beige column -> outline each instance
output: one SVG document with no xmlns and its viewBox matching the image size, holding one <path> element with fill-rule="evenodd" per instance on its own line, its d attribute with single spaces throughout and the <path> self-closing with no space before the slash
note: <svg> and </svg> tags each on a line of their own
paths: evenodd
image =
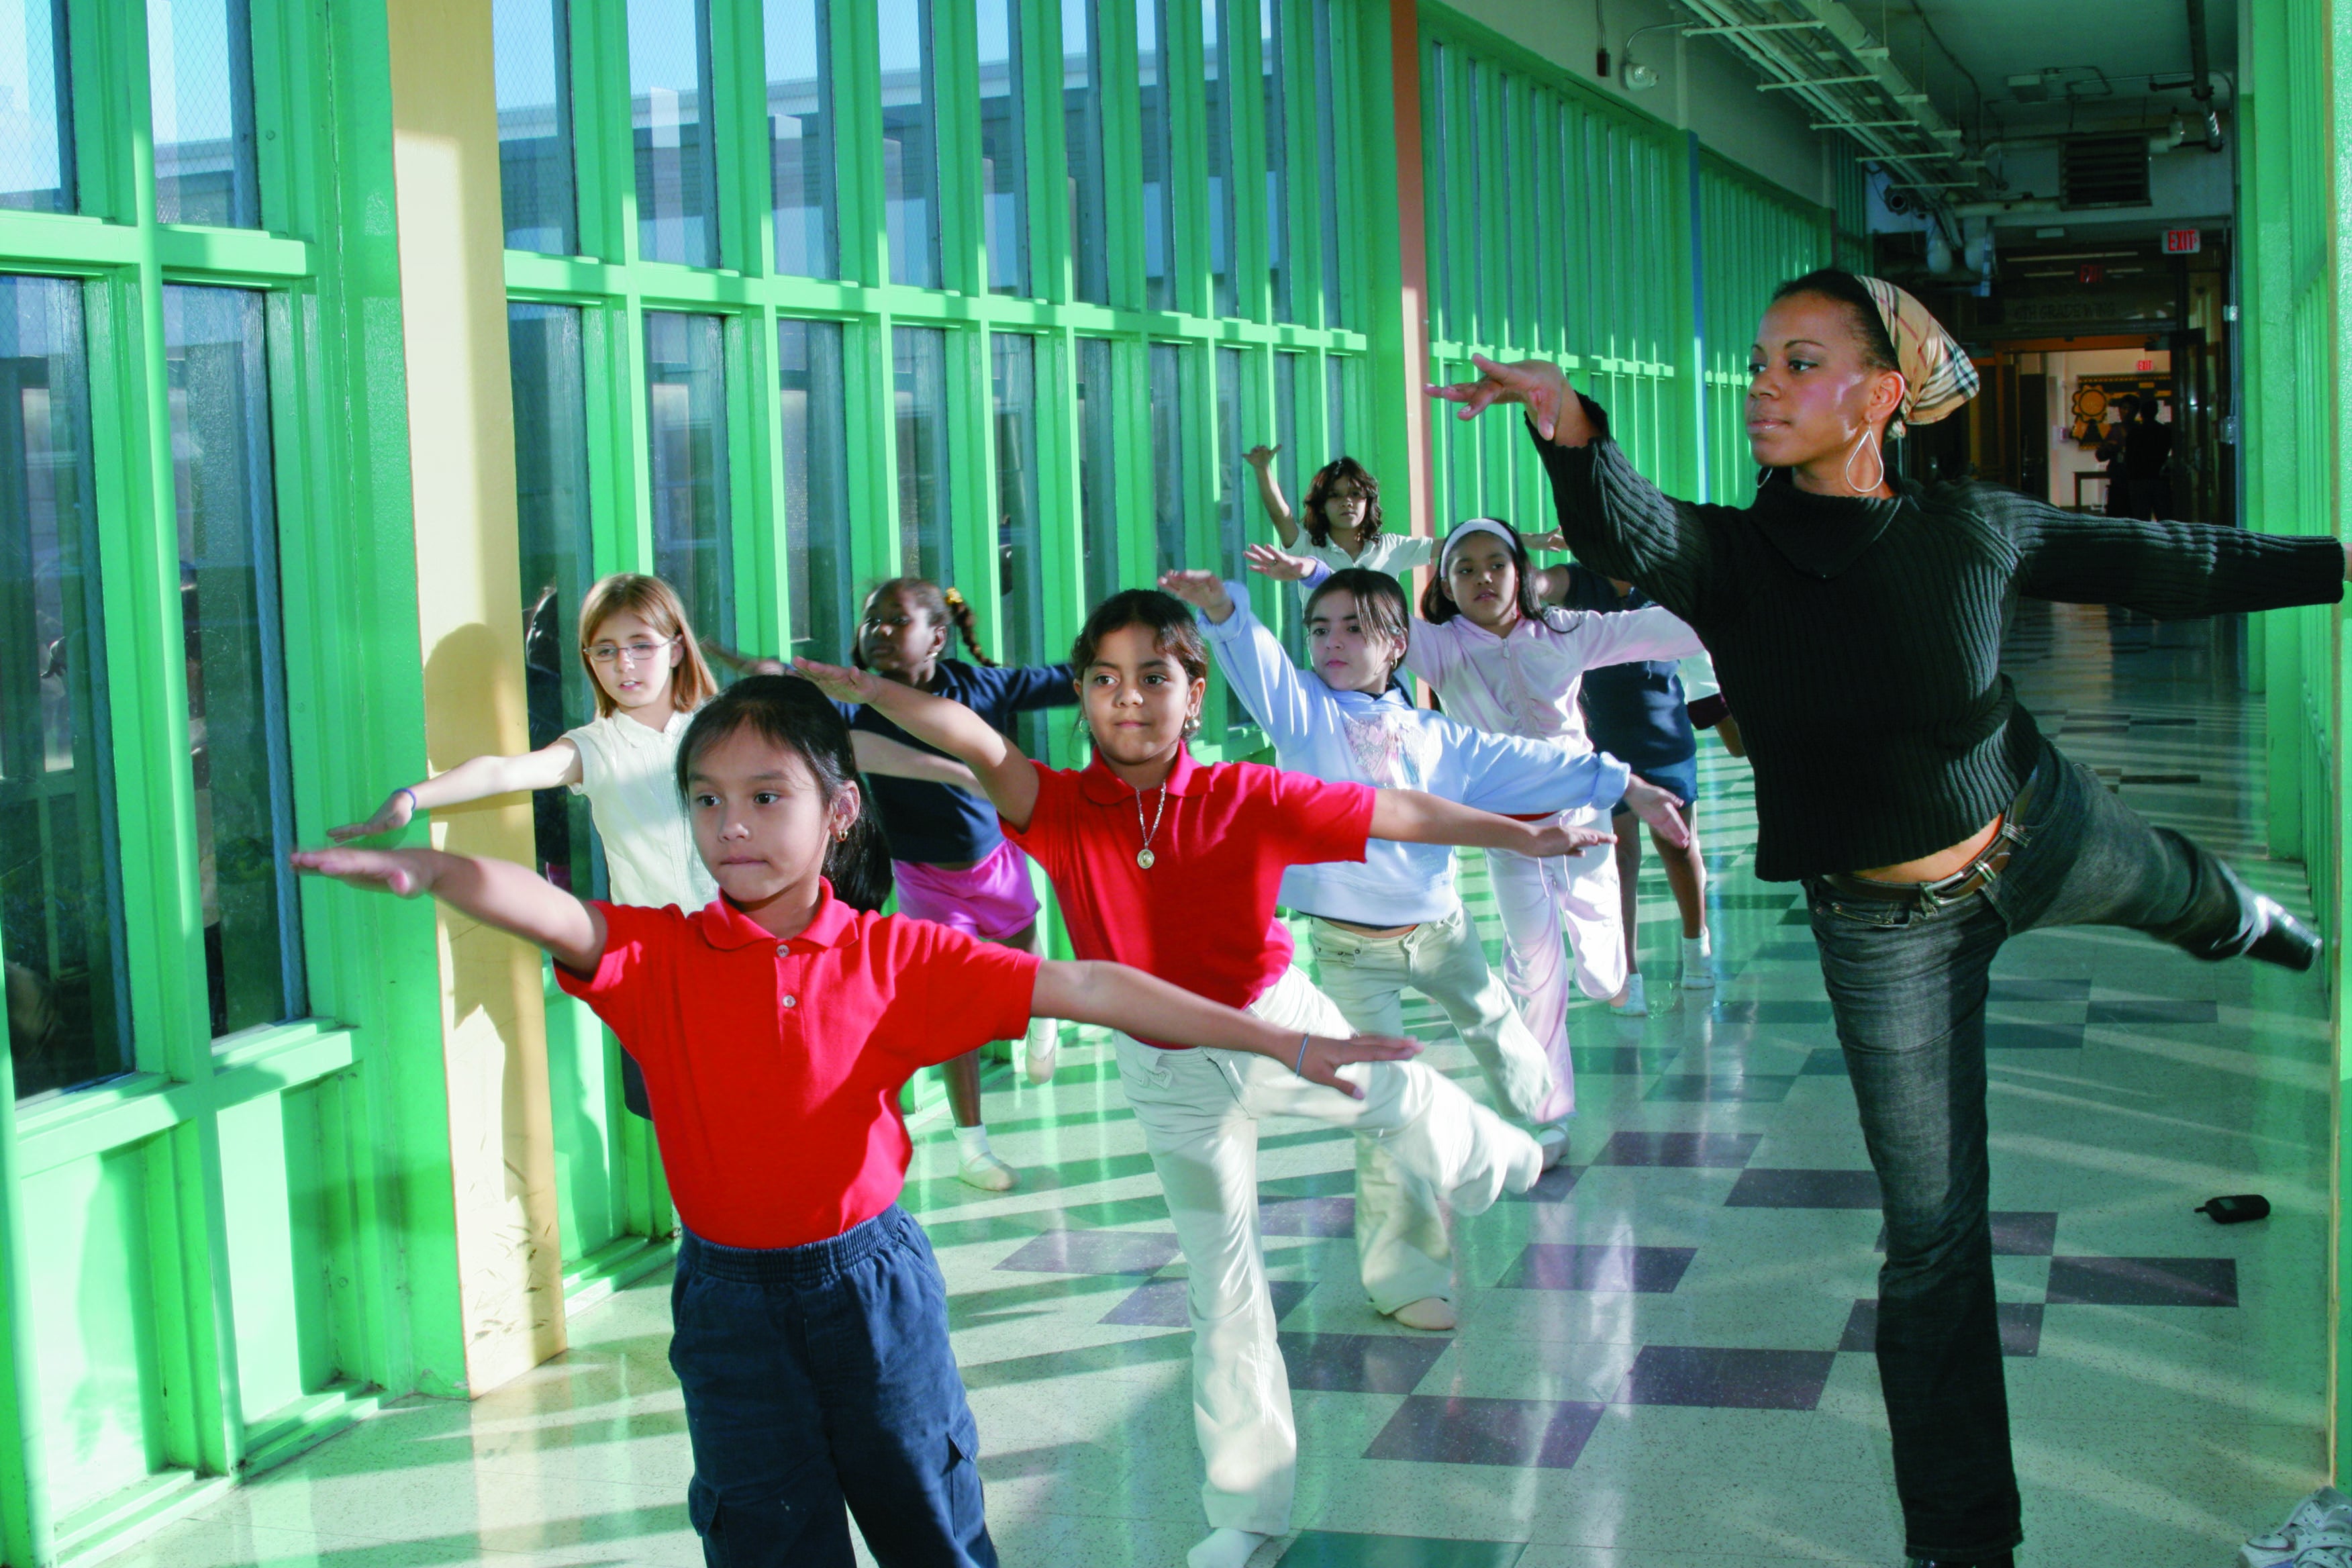
<svg viewBox="0 0 2352 1568">
<path fill-rule="evenodd" d="M 478 754 L 528 750 L 514 449 L 503 270 L 503 231 L 489 0 L 388 0 L 394 166 L 427 752 L 436 773 Z M 562 1351 L 566 1344 L 541 963 L 537 950 L 444 910 L 441 921 L 441 980 L 460 1289 L 469 1389 L 478 1395 Z M 434 842 L 451 851 L 530 863 L 534 839 L 528 799 L 513 797 L 436 816 Z"/>
</svg>

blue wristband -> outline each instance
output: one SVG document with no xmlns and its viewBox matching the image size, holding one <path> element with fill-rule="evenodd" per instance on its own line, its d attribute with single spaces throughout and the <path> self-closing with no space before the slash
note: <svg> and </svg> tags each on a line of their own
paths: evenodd
<svg viewBox="0 0 2352 1568">
<path fill-rule="evenodd" d="M 1311 1036 L 1310 1032 L 1303 1031 L 1297 1058 L 1294 1065 L 1294 1075 L 1303 1077 L 1303 1061 Z"/>
</svg>

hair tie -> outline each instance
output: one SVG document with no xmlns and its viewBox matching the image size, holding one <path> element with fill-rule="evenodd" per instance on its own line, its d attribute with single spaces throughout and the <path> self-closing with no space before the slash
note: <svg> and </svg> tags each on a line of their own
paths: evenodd
<svg viewBox="0 0 2352 1568">
<path fill-rule="evenodd" d="M 944 602 L 952 608 L 965 608 L 965 600 L 959 589 L 951 586 L 945 589 L 943 593 Z"/>
</svg>

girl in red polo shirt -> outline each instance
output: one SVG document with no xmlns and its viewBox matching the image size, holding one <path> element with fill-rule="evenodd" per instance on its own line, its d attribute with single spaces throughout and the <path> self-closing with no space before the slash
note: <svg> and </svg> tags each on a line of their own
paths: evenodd
<svg viewBox="0 0 2352 1568">
<path fill-rule="evenodd" d="M 1080 633 L 1072 659 L 1097 756 L 1087 769 L 1060 772 L 1026 759 L 1011 741 L 961 705 L 864 672 L 797 661 L 835 697 L 873 704 L 907 732 L 968 763 L 995 804 L 1007 834 L 1048 872 L 1076 952 L 1127 963 L 1306 1037 L 1347 1029 L 1339 1011 L 1292 963 L 1292 941 L 1273 912 L 1282 871 L 1290 865 L 1362 859 L 1369 838 L 1500 847 L 1543 856 L 1609 840 L 1595 831 L 1518 823 L 1414 791 L 1337 783 L 1254 764 L 1196 765 L 1184 744 L 1198 724 L 1209 656 L 1188 608 L 1165 592 L 1132 589 L 1098 605 Z M 1213 1532 L 1191 1552 L 1191 1568 L 1240 1568 L 1265 1537 L 1287 1530 L 1296 1469 L 1296 1433 L 1258 1240 L 1255 1155 L 1258 1119 L 1277 1114 L 1307 1117 L 1372 1137 L 1416 1183 L 1381 1191 L 1359 1179 L 1358 1205 L 1394 1209 L 1403 1234 L 1423 1226 L 1444 1237 L 1438 1194 L 1461 1214 L 1483 1211 L 1503 1190 L 1526 1191 L 1541 1172 L 1539 1145 L 1422 1064 L 1386 1060 L 1348 1071 L 1358 1098 L 1297 1081 L 1274 1063 L 1222 1050 L 1192 1051 L 1156 1024 L 1146 1041 L 1123 1033 L 1117 1045 L 1122 1083 L 1145 1134 L 1188 1264 L 1196 1428 L 1207 1468 L 1202 1498 Z"/>
<path fill-rule="evenodd" d="M 944 1286 L 922 1229 L 897 1205 L 911 1148 L 898 1105 L 907 1078 L 990 1038 L 1018 1037 L 1033 1015 L 1088 1022 L 1265 1059 L 1339 1097 L 1360 1092 L 1338 1069 L 1411 1056 L 1410 1041 L 1320 1037 L 1221 1005 L 1116 963 L 1049 962 L 925 921 L 872 912 L 889 891 L 889 867 L 843 719 L 808 681 L 768 675 L 740 681 L 701 709 L 680 743 L 677 770 L 699 854 L 723 895 L 696 913 L 583 901 L 515 865 L 423 849 L 305 851 L 297 868 L 408 898 L 424 893 L 547 949 L 565 989 L 590 1001 L 643 1067 L 673 1196 L 684 1224 L 673 1290 L 673 1348 L 696 1461 L 688 1508 L 710 1564 L 846 1568 L 854 1562 L 844 1503 L 879 1563 L 992 1566 L 998 1561 L 984 1525 L 975 1428 L 949 1346 Z"/>
</svg>

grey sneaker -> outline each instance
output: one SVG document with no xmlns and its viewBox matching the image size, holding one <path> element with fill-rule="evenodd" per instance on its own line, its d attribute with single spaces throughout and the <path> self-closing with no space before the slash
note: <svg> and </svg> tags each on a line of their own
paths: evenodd
<svg viewBox="0 0 2352 1568">
<path fill-rule="evenodd" d="M 2352 1568 L 2352 1557 L 2341 1563 L 2299 1564 L 2300 1556 L 2309 1551 L 2337 1551 L 2352 1547 L 2352 1499 L 2331 1485 L 2320 1489 L 2300 1501 L 2278 1529 L 2252 1538 L 2241 1548 L 2241 1568 L 2284 1568 L 2294 1563 L 2301 1568 Z"/>
</svg>

